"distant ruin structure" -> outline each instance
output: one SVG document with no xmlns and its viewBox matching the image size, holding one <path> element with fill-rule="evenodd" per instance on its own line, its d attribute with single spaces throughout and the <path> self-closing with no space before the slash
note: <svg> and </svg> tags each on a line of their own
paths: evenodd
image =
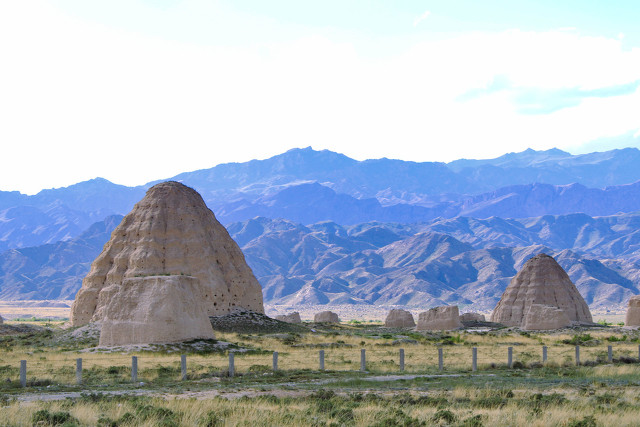
<svg viewBox="0 0 640 427">
<path fill-rule="evenodd" d="M 458 306 L 442 306 L 429 309 L 428 311 L 420 313 L 419 316 L 416 328 L 418 330 L 454 330 L 463 327 L 463 326 L 459 318 L 459 310 Z"/>
<path fill-rule="evenodd" d="M 388 314 L 385 320 L 385 327 L 390 328 L 412 328 L 416 326 L 413 316 L 411 312 L 401 309 L 392 309 Z"/>
</svg>

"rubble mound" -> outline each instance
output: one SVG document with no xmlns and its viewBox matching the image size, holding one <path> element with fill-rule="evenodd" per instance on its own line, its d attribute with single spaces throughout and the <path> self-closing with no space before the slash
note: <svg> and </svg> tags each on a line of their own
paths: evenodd
<svg viewBox="0 0 640 427">
<path fill-rule="evenodd" d="M 314 322 L 317 323 L 340 323 L 340 319 L 338 315 L 336 313 L 329 311 L 321 311 L 323 312 L 316 313 L 314 317 Z"/>
<path fill-rule="evenodd" d="M 460 321 L 464 323 L 467 322 L 467 323 L 476 322 L 485 322 L 486 320 L 485 316 L 483 314 L 471 312 L 467 312 L 469 313 L 463 313 L 460 317 Z"/>
<path fill-rule="evenodd" d="M 418 322 L 416 328 L 418 330 L 451 330 L 460 328 L 463 326 L 460 320 L 458 306 L 442 306 L 433 308 L 425 312 L 419 314 Z"/>
<path fill-rule="evenodd" d="M 411 312 L 401 309 L 392 309 L 388 314 L 385 320 L 385 327 L 392 328 L 412 328 L 416 326 L 413 316 Z"/>
<path fill-rule="evenodd" d="M 225 332 L 246 333 L 267 333 L 290 332 L 308 332 L 308 329 L 303 326 L 285 322 L 271 318 L 262 313 L 258 313 L 249 311 L 240 311 L 219 316 L 211 316 L 209 319 L 211 325 L 215 331 Z"/>
<path fill-rule="evenodd" d="M 293 312 L 293 313 L 282 315 L 276 315 L 275 319 L 283 322 L 290 323 L 298 324 L 302 323 L 301 318 L 299 312 Z"/>
<path fill-rule="evenodd" d="M 636 327 L 640 326 L 640 295 L 636 295 L 630 297 L 628 304 L 625 321 L 625 326 Z"/>
</svg>

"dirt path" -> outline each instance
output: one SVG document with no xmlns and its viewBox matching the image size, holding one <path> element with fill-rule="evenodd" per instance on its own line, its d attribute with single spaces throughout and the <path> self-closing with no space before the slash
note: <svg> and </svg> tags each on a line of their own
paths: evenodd
<svg viewBox="0 0 640 427">
<path fill-rule="evenodd" d="M 200 391 L 186 391 L 179 393 L 166 392 L 152 389 L 103 391 L 97 390 L 87 390 L 70 392 L 34 393 L 25 393 L 14 396 L 18 402 L 51 401 L 81 398 L 82 394 L 95 393 L 112 396 L 125 395 L 141 395 L 171 399 L 193 398 L 200 399 L 210 399 L 216 397 L 223 397 L 229 399 L 235 399 L 243 397 L 257 397 L 267 395 L 273 395 L 279 397 L 298 397 L 305 396 L 313 392 L 312 390 L 290 390 L 298 385 L 315 385 L 319 386 L 349 380 L 349 378 L 333 378 L 329 379 L 295 383 L 291 382 L 268 385 L 271 390 L 256 390 L 254 386 L 249 386 L 245 389 L 239 390 L 232 385 L 224 389 L 219 388 Z M 381 382 L 388 382 L 402 380 L 411 380 L 419 378 L 435 378 L 458 377 L 462 374 L 440 374 L 438 375 L 384 375 L 364 377 L 358 377 L 362 380 Z"/>
</svg>

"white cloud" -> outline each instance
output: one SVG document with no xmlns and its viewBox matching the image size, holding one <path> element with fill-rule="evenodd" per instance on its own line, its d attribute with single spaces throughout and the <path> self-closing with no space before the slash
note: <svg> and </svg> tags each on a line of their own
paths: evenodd
<svg viewBox="0 0 640 427">
<path fill-rule="evenodd" d="M 293 147 L 312 145 L 317 149 L 328 148 L 360 159 L 384 156 L 421 161 L 450 160 L 461 157 L 490 157 L 527 148 L 565 147 L 640 129 L 640 92 L 608 98 L 589 98 L 579 105 L 549 114 L 521 115 L 508 92 L 499 92 L 464 103 L 456 99 L 471 89 L 485 87 L 499 74 L 518 87 L 549 89 L 566 88 L 602 88 L 636 81 L 640 75 L 640 49 L 625 50 L 618 39 L 587 37 L 561 31 L 540 33 L 517 31 L 467 34 L 460 37 L 416 44 L 393 55 L 364 59 L 349 40 L 340 43 L 320 35 L 268 44 L 233 46 L 186 44 L 91 23 L 62 14 L 45 2 L 35 9 L 23 2 L 9 2 L 0 4 L 0 55 L 6 65 L 0 68 L 0 139 L 3 143 L 3 164 L 0 170 L 0 188 L 33 192 L 45 187 L 66 185 L 100 175 L 119 183 L 137 184 L 220 163 L 268 157 Z"/>
<path fill-rule="evenodd" d="M 427 10 L 421 15 L 414 20 L 413 26 L 415 27 L 421 22 L 428 18 L 430 16 L 431 12 Z"/>
</svg>

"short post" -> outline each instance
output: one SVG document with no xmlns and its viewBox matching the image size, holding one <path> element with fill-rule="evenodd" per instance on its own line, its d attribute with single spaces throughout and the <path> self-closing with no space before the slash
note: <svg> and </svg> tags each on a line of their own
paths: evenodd
<svg viewBox="0 0 640 427">
<path fill-rule="evenodd" d="M 76 361 L 76 383 L 78 384 L 82 384 L 82 358 L 77 358 Z"/>
<path fill-rule="evenodd" d="M 278 353 L 279 352 L 275 351 L 273 353 L 273 360 L 272 364 L 273 368 L 273 371 L 277 371 L 278 369 Z"/>
<path fill-rule="evenodd" d="M 610 344 L 608 347 L 608 363 L 612 363 L 613 361 L 613 352 L 612 347 Z"/>
<path fill-rule="evenodd" d="M 324 350 L 320 350 L 319 353 L 319 370 L 323 371 L 325 369 Z"/>
<path fill-rule="evenodd" d="M 228 371 L 229 377 L 233 377 L 235 373 L 234 358 L 234 352 L 229 352 L 229 360 Z"/>
<path fill-rule="evenodd" d="M 542 363 L 546 363 L 547 361 L 547 346 L 543 346 L 542 349 Z"/>
<path fill-rule="evenodd" d="M 405 369 L 405 356 L 404 349 L 399 349 L 399 367 L 400 371 L 404 371 Z"/>
<path fill-rule="evenodd" d="M 575 347 L 575 358 L 576 366 L 579 366 L 580 364 L 580 347 L 581 346 L 577 345 Z"/>
<path fill-rule="evenodd" d="M 366 351 L 365 349 L 361 349 L 361 357 L 360 370 L 364 372 L 365 370 L 366 372 Z"/>
<path fill-rule="evenodd" d="M 513 347 L 508 347 L 508 368 L 512 368 L 513 366 Z"/>
<path fill-rule="evenodd" d="M 444 348 L 440 347 L 438 349 L 438 362 L 439 370 L 442 371 L 443 369 L 443 349 Z"/>
<path fill-rule="evenodd" d="M 186 380 L 187 378 L 187 358 L 185 354 L 182 354 L 181 357 L 181 380 Z"/>
<path fill-rule="evenodd" d="M 472 371 L 477 371 L 477 347 L 473 347 L 472 350 Z"/>
<path fill-rule="evenodd" d="M 137 382 L 138 370 L 138 363 L 137 356 L 132 356 L 132 360 L 131 377 L 132 382 Z"/>
<path fill-rule="evenodd" d="M 21 360 L 20 363 L 20 382 L 22 387 L 26 387 L 27 364 L 27 360 Z"/>
<path fill-rule="evenodd" d="M 638 358 L 640 362 L 640 346 L 639 344 L 638 351 Z"/>
</svg>

